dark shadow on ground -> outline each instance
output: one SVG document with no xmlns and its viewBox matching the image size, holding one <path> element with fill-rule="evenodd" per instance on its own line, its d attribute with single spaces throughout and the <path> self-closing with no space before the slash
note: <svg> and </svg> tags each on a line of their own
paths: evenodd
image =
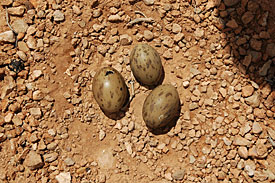
<svg viewBox="0 0 275 183">
<path fill-rule="evenodd" d="M 267 84 L 270 85 L 272 92 L 275 88 L 275 0 L 223 0 L 218 8 L 218 18 L 220 19 L 216 25 L 226 36 L 227 46 L 233 58 L 234 65 L 244 74 L 248 76 L 251 80 L 258 84 L 260 88 Z"/>
</svg>

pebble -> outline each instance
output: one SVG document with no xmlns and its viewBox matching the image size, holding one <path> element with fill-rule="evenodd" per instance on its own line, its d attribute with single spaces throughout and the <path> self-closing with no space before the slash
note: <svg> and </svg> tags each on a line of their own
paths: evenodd
<svg viewBox="0 0 275 183">
<path fill-rule="evenodd" d="M 68 157 L 64 160 L 64 162 L 66 165 L 67 166 L 72 166 L 76 163 L 73 161 L 74 160 Z"/>
<path fill-rule="evenodd" d="M 122 46 L 124 46 L 131 45 L 132 41 L 131 35 L 130 37 L 128 34 L 124 34 L 120 36 L 120 42 Z"/>
<path fill-rule="evenodd" d="M 71 177 L 70 172 L 61 172 L 60 174 L 55 177 L 55 179 L 56 179 L 58 183 L 71 183 Z"/>
<path fill-rule="evenodd" d="M 108 21 L 113 23 L 121 21 L 123 19 L 117 14 L 115 15 L 111 15 L 108 17 Z"/>
<path fill-rule="evenodd" d="M 101 141 L 105 138 L 106 134 L 103 130 L 100 130 L 99 133 L 99 140 Z"/>
<path fill-rule="evenodd" d="M 154 0 L 143 0 L 144 4 L 148 6 L 150 6 L 154 4 Z"/>
<path fill-rule="evenodd" d="M 35 80 L 39 78 L 42 74 L 42 71 L 40 70 L 34 70 L 32 74 L 32 78 Z"/>
<path fill-rule="evenodd" d="M 254 122 L 252 126 L 252 131 L 254 134 L 258 134 L 262 132 L 262 128 L 260 124 L 258 122 Z"/>
<path fill-rule="evenodd" d="M 185 173 L 185 171 L 181 169 L 177 170 L 172 173 L 172 178 L 178 181 L 183 180 Z"/>
<path fill-rule="evenodd" d="M 29 51 L 29 48 L 25 42 L 21 41 L 18 42 L 18 47 L 20 51 L 27 52 Z"/>
<path fill-rule="evenodd" d="M 236 21 L 234 20 L 236 19 L 233 19 L 229 21 L 226 23 L 226 26 L 231 28 L 234 29 L 238 28 L 238 25 Z"/>
<path fill-rule="evenodd" d="M 189 81 L 184 81 L 183 83 L 183 87 L 185 88 L 189 88 L 188 87 L 190 83 Z"/>
<path fill-rule="evenodd" d="M 1 5 L 4 6 L 10 6 L 13 2 L 13 0 L 1 0 Z"/>
<path fill-rule="evenodd" d="M 242 146 L 238 148 L 238 153 L 241 158 L 247 159 L 248 157 L 248 151 L 246 147 Z"/>
<path fill-rule="evenodd" d="M 53 153 L 45 154 L 43 157 L 44 161 L 48 163 L 50 163 L 54 161 L 58 158 L 58 153 L 54 152 Z"/>
<path fill-rule="evenodd" d="M 29 27 L 27 23 L 22 19 L 18 19 L 14 21 L 11 25 L 12 27 L 15 31 L 15 32 L 20 33 L 26 33 Z"/>
<path fill-rule="evenodd" d="M 55 10 L 53 14 L 54 21 L 59 22 L 60 22 L 65 20 L 65 16 L 64 13 L 59 10 Z"/>
<path fill-rule="evenodd" d="M 176 34 L 181 32 L 182 30 L 181 26 L 178 24 L 174 23 L 172 26 L 172 32 Z"/>
<path fill-rule="evenodd" d="M 164 51 L 163 56 L 162 54 L 163 58 L 168 59 L 172 59 L 173 58 L 173 54 L 172 50 L 168 49 L 169 50 Z"/>
<path fill-rule="evenodd" d="M 242 88 L 242 96 L 246 98 L 247 97 L 251 96 L 254 92 L 254 88 L 250 85 L 248 85 Z"/>
<path fill-rule="evenodd" d="M 246 146 L 250 144 L 250 141 L 240 136 L 235 136 L 233 143 L 233 145 Z"/>
<path fill-rule="evenodd" d="M 154 38 L 154 36 L 152 32 L 148 30 L 145 30 L 144 32 L 144 36 L 145 40 L 150 41 Z"/>
<path fill-rule="evenodd" d="M 24 14 L 25 10 L 24 6 L 17 6 L 19 7 L 14 7 L 8 8 L 8 12 L 10 15 L 21 16 Z"/>
<path fill-rule="evenodd" d="M 27 55 L 22 51 L 17 51 L 17 53 L 16 53 L 19 57 L 21 59 L 24 61 L 27 61 Z"/>
<path fill-rule="evenodd" d="M 42 167 L 44 164 L 42 160 L 41 156 L 34 151 L 30 151 L 27 155 L 25 159 L 24 164 L 25 165 L 32 170 L 34 170 Z"/>
<path fill-rule="evenodd" d="M 272 62 L 272 60 L 270 60 L 265 63 L 264 64 L 260 69 L 259 71 L 259 75 L 262 76 L 266 76 L 268 72 L 269 68 L 270 69 Z"/>
<path fill-rule="evenodd" d="M 260 104 L 260 96 L 258 92 L 255 92 L 253 95 L 247 98 L 245 98 L 245 102 L 252 107 L 258 107 Z"/>
<path fill-rule="evenodd" d="M 74 4 L 72 8 L 74 13 L 79 16 L 79 15 L 83 14 L 82 13 L 79 7 L 75 5 Z"/>
<path fill-rule="evenodd" d="M 15 37 L 14 33 L 10 30 L 11 31 L 8 31 L 0 33 L 0 43 L 14 43 L 15 41 Z"/>
<path fill-rule="evenodd" d="M 36 49 L 37 43 L 35 38 L 31 36 L 29 36 L 26 43 L 29 48 L 32 49 Z"/>
<path fill-rule="evenodd" d="M 275 57 L 275 43 L 271 43 L 267 44 L 266 50 L 266 54 L 270 57 L 272 58 Z"/>
<path fill-rule="evenodd" d="M 31 115 L 36 118 L 38 119 L 39 118 L 42 116 L 42 113 L 40 108 L 30 108 L 30 110 L 29 110 Z"/>
<path fill-rule="evenodd" d="M 194 31 L 194 35 L 198 38 L 202 38 L 204 35 L 204 30 L 199 28 L 196 28 L 195 33 Z"/>
<path fill-rule="evenodd" d="M 245 24 L 248 24 L 249 23 L 253 20 L 254 16 L 252 13 L 253 12 L 248 11 L 244 13 L 241 19 L 243 20 L 241 21 Z"/>
<path fill-rule="evenodd" d="M 192 155 L 190 155 L 189 158 L 189 163 L 192 164 L 196 161 L 195 157 Z"/>
</svg>

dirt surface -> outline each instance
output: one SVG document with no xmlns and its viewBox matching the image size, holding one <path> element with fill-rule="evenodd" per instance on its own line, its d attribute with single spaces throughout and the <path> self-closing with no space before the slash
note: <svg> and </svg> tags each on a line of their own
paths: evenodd
<svg viewBox="0 0 275 183">
<path fill-rule="evenodd" d="M 81 183 L 98 182 L 140 183 L 195 182 L 204 183 L 227 182 L 262 182 L 266 183 L 275 181 L 275 93 L 275 0 L 146 0 L 142 1 L 128 0 L 123 1 L 71 0 L 1 0 L 0 5 L 0 157 L 0 182 L 34 182 Z M 130 67 L 130 54 L 135 45 L 142 42 L 151 45 L 160 54 L 165 73 L 163 84 L 171 84 L 177 88 L 181 102 L 181 114 L 175 126 L 167 133 L 160 135 L 152 134 L 145 125 L 142 116 L 142 107 L 145 99 L 151 91 L 137 82 L 134 83 L 135 95 L 126 112 L 117 114 L 120 118 L 116 121 L 104 115 L 93 97 L 92 83 L 95 73 L 104 66 L 111 66 L 120 72 L 129 88 L 133 78 Z M 21 60 L 25 67 L 18 70 L 11 63 L 12 59 Z M 15 36 L 7 25 L 6 8 L 11 26 L 17 34 L 18 44 Z"/>
</svg>

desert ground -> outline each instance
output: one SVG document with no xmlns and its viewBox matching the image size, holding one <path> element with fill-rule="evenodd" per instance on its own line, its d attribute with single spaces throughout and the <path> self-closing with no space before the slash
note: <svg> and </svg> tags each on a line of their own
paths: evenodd
<svg viewBox="0 0 275 183">
<path fill-rule="evenodd" d="M 101 0 L 0 0 L 0 110 L 0 183 L 157 183 L 183 182 L 188 183 L 266 183 L 275 182 L 275 0 Z M 177 88 L 180 97 L 181 107 L 180 116 L 175 125 L 167 133 L 154 134 L 149 131 L 142 117 L 142 107 L 145 99 L 152 90 L 143 86 L 133 78 L 130 66 L 130 52 L 138 43 L 146 43 L 156 49 L 160 55 L 165 74 L 162 84 L 170 84 Z M 116 119 L 105 116 L 95 100 L 92 90 L 93 79 L 97 71 L 106 66 L 111 66 L 121 73 L 129 89 L 133 81 L 135 95 L 125 112 L 119 112 Z"/>
</svg>

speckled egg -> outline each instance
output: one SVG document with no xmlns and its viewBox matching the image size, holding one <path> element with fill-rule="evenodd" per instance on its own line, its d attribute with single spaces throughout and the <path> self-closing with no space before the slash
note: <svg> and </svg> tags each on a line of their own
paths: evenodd
<svg viewBox="0 0 275 183">
<path fill-rule="evenodd" d="M 94 97 L 96 101 L 100 107 L 104 112 L 111 113 L 118 112 L 127 103 L 129 96 L 129 92 L 126 85 L 124 80 L 120 73 L 118 71 L 111 67 L 104 67 L 96 73 L 93 79 L 92 89 Z"/>
<path fill-rule="evenodd" d="M 160 57 L 158 53 L 154 48 L 147 44 L 137 44 L 131 52 L 130 57 L 130 66 L 134 76 L 138 82 L 139 82 L 143 85 L 152 86 L 160 84 L 161 79 L 164 73 L 163 72 L 163 68 Z"/>
<path fill-rule="evenodd" d="M 177 91 L 176 88 L 169 84 L 163 84 L 165 85 L 160 85 L 153 90 L 152 91 L 147 97 L 143 105 L 142 114 L 144 120 L 147 126 L 151 129 L 156 129 L 164 127 L 167 125 L 179 116 L 180 102 L 179 96 Z"/>
</svg>

